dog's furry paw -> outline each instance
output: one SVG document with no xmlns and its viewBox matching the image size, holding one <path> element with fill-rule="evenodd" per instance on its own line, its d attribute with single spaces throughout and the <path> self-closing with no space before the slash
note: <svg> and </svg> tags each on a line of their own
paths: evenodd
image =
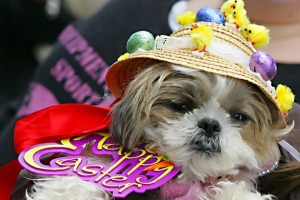
<svg viewBox="0 0 300 200">
<path fill-rule="evenodd" d="M 216 189 L 215 188 L 216 195 L 214 199 L 215 200 L 233 200 L 231 199 L 238 200 L 270 200 L 274 199 L 272 195 L 262 195 L 258 192 L 254 192 L 250 191 L 245 182 L 241 181 L 242 182 L 234 182 L 236 183 L 230 182 L 220 182 L 218 185 L 221 187 Z"/>
<path fill-rule="evenodd" d="M 95 184 L 83 181 L 77 177 L 65 176 L 57 176 L 55 177 L 51 177 L 41 178 L 34 181 L 34 184 L 30 190 L 31 191 L 27 191 L 26 198 L 28 200 L 110 200 L 111 198 L 109 194 L 104 191 L 99 187 Z"/>
</svg>

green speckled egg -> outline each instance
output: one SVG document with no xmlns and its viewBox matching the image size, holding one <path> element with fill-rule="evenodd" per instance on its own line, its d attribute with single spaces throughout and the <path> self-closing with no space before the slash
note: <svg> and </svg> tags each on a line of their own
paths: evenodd
<svg viewBox="0 0 300 200">
<path fill-rule="evenodd" d="M 140 48 L 144 50 L 153 50 L 154 48 L 154 37 L 150 32 L 146 31 L 139 31 L 134 33 L 133 33 L 128 40 L 126 46 L 127 52 L 130 53 L 130 54 L 135 52 Z"/>
</svg>

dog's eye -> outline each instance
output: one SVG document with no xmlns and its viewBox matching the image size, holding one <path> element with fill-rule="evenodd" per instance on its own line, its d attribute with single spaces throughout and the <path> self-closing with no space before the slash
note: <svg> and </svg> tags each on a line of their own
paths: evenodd
<svg viewBox="0 0 300 200">
<path fill-rule="evenodd" d="M 171 104 L 174 110 L 176 110 L 178 112 L 185 113 L 191 111 L 192 109 L 190 106 L 184 103 L 176 103 L 172 102 Z"/>
<path fill-rule="evenodd" d="M 236 122 L 246 122 L 248 119 L 249 118 L 245 115 L 241 113 L 235 113 L 231 115 L 231 118 Z"/>
</svg>

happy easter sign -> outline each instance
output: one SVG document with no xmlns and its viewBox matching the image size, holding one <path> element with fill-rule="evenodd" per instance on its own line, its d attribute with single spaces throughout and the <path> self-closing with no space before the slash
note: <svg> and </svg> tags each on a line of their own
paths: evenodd
<svg viewBox="0 0 300 200">
<path fill-rule="evenodd" d="M 50 176 L 55 175 L 69 175 L 76 176 L 85 181 L 95 183 L 106 191 L 111 192 L 114 197 L 119 198 L 125 197 L 132 192 L 143 193 L 147 190 L 156 189 L 171 179 L 179 172 L 179 168 L 172 165 L 147 171 L 147 168 L 163 161 L 163 156 L 152 151 L 143 144 L 137 146 L 135 151 L 127 151 L 121 146 L 114 141 L 109 133 L 93 133 L 95 134 L 85 135 L 79 137 L 66 139 L 56 143 L 50 143 L 38 145 L 31 147 L 22 152 L 19 157 L 19 161 L 24 168 L 33 173 L 37 174 Z M 105 157 L 113 161 L 107 163 L 102 161 L 93 161 L 89 162 L 87 157 L 83 156 L 84 145 L 94 154 L 94 157 Z M 61 157 L 56 157 L 47 164 L 43 164 L 42 160 L 54 154 L 65 155 Z"/>
</svg>

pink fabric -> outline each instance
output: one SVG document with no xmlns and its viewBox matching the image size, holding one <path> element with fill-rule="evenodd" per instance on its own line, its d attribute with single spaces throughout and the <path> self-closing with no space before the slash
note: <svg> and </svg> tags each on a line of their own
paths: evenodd
<svg viewBox="0 0 300 200">
<path fill-rule="evenodd" d="M 217 184 L 218 182 L 226 180 L 230 180 L 231 177 L 227 175 L 223 175 L 219 177 L 208 177 L 206 178 L 204 183 L 199 183 L 200 185 L 195 184 L 191 183 L 179 183 L 173 180 L 168 181 L 168 182 L 161 187 L 161 196 L 163 199 L 170 200 L 196 200 L 200 198 L 196 195 L 200 192 L 204 193 L 209 192 L 210 195 L 215 195 L 215 192 L 210 188 L 213 186 Z"/>
<path fill-rule="evenodd" d="M 195 184 L 189 183 L 179 183 L 175 182 L 177 181 L 171 180 L 165 184 L 161 187 L 161 196 L 163 199 L 170 200 L 194 200 L 198 199 L 197 195 L 196 195 L 199 190 L 199 189 Z"/>
</svg>

